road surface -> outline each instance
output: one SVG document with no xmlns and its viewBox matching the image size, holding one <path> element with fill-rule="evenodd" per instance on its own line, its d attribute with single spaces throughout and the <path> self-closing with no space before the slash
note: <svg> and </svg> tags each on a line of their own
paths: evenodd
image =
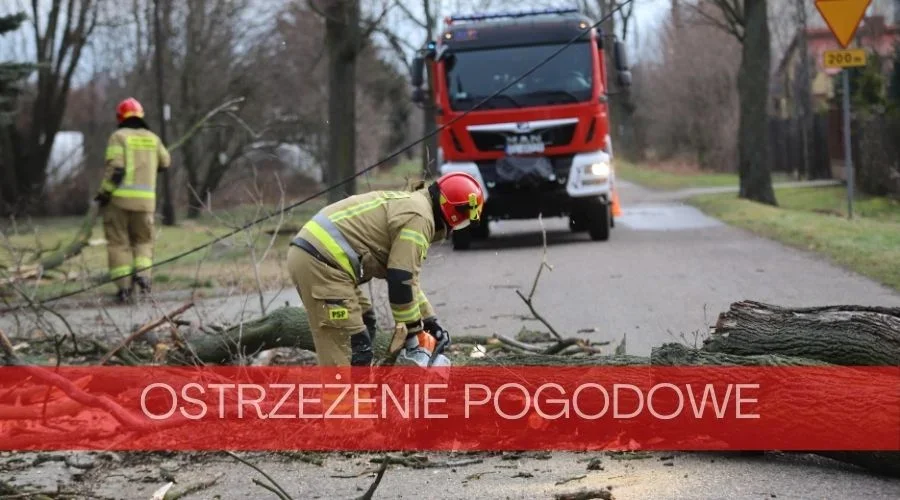
<svg viewBox="0 0 900 500">
<path fill-rule="evenodd" d="M 724 225 L 679 202 L 678 195 L 653 192 L 625 183 L 621 194 L 624 212 L 608 242 L 591 242 L 586 234 L 571 234 L 564 219 L 546 219 L 548 260 L 554 270 L 544 273 L 533 301 L 542 315 L 561 332 L 617 342 L 626 334 L 629 354 L 646 355 L 653 346 L 706 332 L 718 314 L 735 301 L 749 299 L 791 306 L 808 306 L 843 303 L 900 306 L 900 294 L 806 252 L 795 250 Z M 390 469 L 374 498 L 551 498 L 554 493 L 609 486 L 617 499 L 765 499 L 900 498 L 900 481 L 876 477 L 836 462 L 796 455 L 739 456 L 710 453 L 654 454 L 643 460 L 602 459 L 603 470 L 586 470 L 587 459 L 603 454 L 560 453 L 545 457 L 510 460 L 486 457 L 482 463 L 453 469 Z M 465 252 L 453 252 L 448 241 L 430 249 L 422 281 L 445 325 L 453 334 L 517 333 L 529 311 L 514 290 L 529 291 L 542 257 L 542 239 L 538 221 L 495 223 L 492 238 Z M 215 486 L 185 498 L 261 498 L 264 491 L 250 483 L 255 473 L 225 456 L 201 461 L 178 455 L 108 463 L 101 458 L 88 458 L 99 465 L 80 482 L 72 482 L 77 470 L 55 461 L 15 472 L 16 483 L 31 482 L 51 487 L 57 482 L 90 488 L 95 498 L 147 498 L 172 475 L 182 484 L 227 473 Z M 271 474 L 297 498 L 354 498 L 371 482 L 371 475 L 345 478 L 372 468 L 367 458 L 330 455 L 322 467 L 275 457 L 255 457 L 254 462 Z M 254 316 L 255 297 L 208 299 L 197 308 L 205 317 L 231 321 L 242 307 Z M 109 312 L 125 328 L 157 315 L 152 309 L 114 308 Z M 64 311 L 72 321 L 103 323 L 98 311 L 83 307 Z M 299 304 L 296 294 L 289 288 L 268 295 L 276 303 Z M 0 454 L 0 479 L 9 479 L 11 465 L 16 457 Z M 0 327 L 11 328 L 10 318 L 0 318 Z M 381 284 L 374 286 L 376 296 L 385 296 Z M 542 325 L 528 320 L 528 327 L 541 330 Z M 581 477 L 563 484 L 556 482 Z"/>
</svg>

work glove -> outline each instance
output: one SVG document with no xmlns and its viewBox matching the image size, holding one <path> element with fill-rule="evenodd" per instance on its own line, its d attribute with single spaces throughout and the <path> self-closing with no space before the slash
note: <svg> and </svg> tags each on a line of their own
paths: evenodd
<svg viewBox="0 0 900 500">
<path fill-rule="evenodd" d="M 431 318 L 423 322 L 424 329 L 437 340 L 439 344 L 443 344 L 442 348 L 438 349 L 438 353 L 442 352 L 444 347 L 445 348 L 450 345 L 451 340 L 449 332 L 442 328 L 437 321 L 436 318 Z"/>
<path fill-rule="evenodd" d="M 95 196 L 94 201 L 98 203 L 100 207 L 105 207 L 109 202 L 111 198 L 111 193 L 105 192 L 100 192 Z"/>
</svg>

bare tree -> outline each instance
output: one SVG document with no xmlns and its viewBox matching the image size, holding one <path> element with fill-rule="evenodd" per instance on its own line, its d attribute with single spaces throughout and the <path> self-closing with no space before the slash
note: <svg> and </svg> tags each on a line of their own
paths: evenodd
<svg viewBox="0 0 900 500">
<path fill-rule="evenodd" d="M 740 120 L 738 130 L 738 169 L 740 181 L 739 197 L 772 205 L 777 205 L 771 178 L 770 154 L 768 148 L 768 128 L 769 86 L 771 59 L 770 32 L 768 19 L 767 0 L 702 0 L 692 7 L 704 20 L 732 35 L 741 43 L 742 52 L 737 84 L 740 104 Z"/>
<path fill-rule="evenodd" d="M 309 7 L 325 19 L 325 48 L 328 60 L 328 169 L 327 182 L 332 185 L 344 180 L 341 190 L 330 190 L 328 197 L 330 202 L 341 199 L 344 193 L 351 195 L 356 193 L 356 181 L 352 178 L 356 173 L 357 140 L 356 125 L 356 89 L 358 56 L 367 43 L 370 36 L 392 7 L 393 3 L 386 4 L 373 16 L 366 18 L 362 16 L 359 0 L 307 0 Z"/>
<path fill-rule="evenodd" d="M 673 12 L 657 32 L 655 59 L 644 61 L 637 67 L 633 99 L 641 103 L 633 118 L 633 127 L 646 135 L 647 144 L 653 144 L 652 154 L 665 160 L 682 160 L 691 164 L 699 164 L 700 168 L 722 171 L 735 171 L 737 154 L 736 136 L 733 132 L 738 126 L 738 104 L 736 83 L 740 45 L 732 36 L 712 26 L 700 24 L 693 14 Z M 690 29 L 682 29 L 685 23 L 693 24 Z"/>
<path fill-rule="evenodd" d="M 30 14 L 32 31 L 31 35 L 37 67 L 37 80 L 30 112 L 15 127 L 6 127 L 0 132 L 8 136 L 3 142 L 14 145 L 0 173 L 0 192 L 4 201 L 2 210 L 14 213 L 21 212 L 28 208 L 40 210 L 39 205 L 30 206 L 43 191 L 47 178 L 47 167 L 55 137 L 61 126 L 74 76 L 85 49 L 98 23 L 104 0 L 51 0 L 47 2 L 32 1 Z"/>
<path fill-rule="evenodd" d="M 617 150 L 624 152 L 627 157 L 634 158 L 637 154 L 633 137 L 634 129 L 633 119 L 636 106 L 629 89 L 625 87 L 614 90 L 607 89 L 607 93 L 611 95 L 610 100 L 610 135 Z M 623 5 L 622 0 L 581 0 L 583 11 L 596 19 L 609 15 L 609 17 L 600 27 L 607 39 L 604 46 L 611 47 L 611 39 L 617 39 L 623 42 L 627 41 L 634 10 L 634 2 Z M 607 74 L 612 75 L 616 74 L 615 61 L 613 57 L 607 57 Z"/>
</svg>

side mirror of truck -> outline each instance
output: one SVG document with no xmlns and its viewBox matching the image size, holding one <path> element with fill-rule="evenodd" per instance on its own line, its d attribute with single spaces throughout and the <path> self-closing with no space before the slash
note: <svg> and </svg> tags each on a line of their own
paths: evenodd
<svg viewBox="0 0 900 500">
<path fill-rule="evenodd" d="M 411 82 L 414 88 L 419 88 L 423 85 L 424 81 L 424 59 L 420 56 L 416 56 L 413 60 L 411 68 Z"/>
<path fill-rule="evenodd" d="M 629 69 L 628 63 L 627 56 L 624 43 L 617 40 L 614 44 L 614 49 L 615 65 L 616 69 L 620 72 L 625 71 Z"/>
<path fill-rule="evenodd" d="M 416 87 L 413 91 L 411 97 L 411 101 L 416 104 L 424 103 L 425 97 L 425 90 L 420 87 Z"/>
<path fill-rule="evenodd" d="M 623 70 L 618 72 L 618 85 L 621 87 L 630 87 L 632 83 L 632 73 L 628 70 Z"/>
</svg>

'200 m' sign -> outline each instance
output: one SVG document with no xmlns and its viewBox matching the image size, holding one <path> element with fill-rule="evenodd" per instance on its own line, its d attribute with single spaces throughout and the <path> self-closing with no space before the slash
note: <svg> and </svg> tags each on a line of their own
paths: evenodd
<svg viewBox="0 0 900 500">
<path fill-rule="evenodd" d="M 508 135 L 506 141 L 506 153 L 510 155 L 521 154 L 540 153 L 544 151 L 545 147 L 541 134 L 535 133 L 533 134 L 528 134 Z"/>
</svg>

